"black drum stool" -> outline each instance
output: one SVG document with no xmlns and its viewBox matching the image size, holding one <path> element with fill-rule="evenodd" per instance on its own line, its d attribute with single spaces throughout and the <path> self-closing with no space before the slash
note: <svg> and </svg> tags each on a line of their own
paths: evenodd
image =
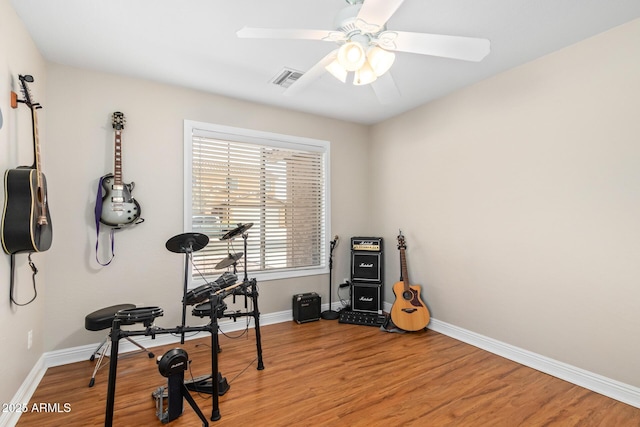
<svg viewBox="0 0 640 427">
<path fill-rule="evenodd" d="M 121 310 L 126 310 L 135 309 L 137 305 L 131 304 L 120 304 L 103 308 L 88 314 L 85 318 L 85 329 L 92 331 L 97 331 L 110 329 L 117 312 Z M 108 353 L 111 342 L 109 333 L 92 354 L 89 360 L 94 362 L 96 355 L 100 355 L 95 367 L 89 383 L 89 387 L 93 386 L 95 382 L 95 377 L 102 364 L 103 359 L 106 353 Z M 128 337 L 123 337 L 127 340 L 147 353 L 149 358 L 153 358 L 154 354 L 146 348 Z"/>
</svg>

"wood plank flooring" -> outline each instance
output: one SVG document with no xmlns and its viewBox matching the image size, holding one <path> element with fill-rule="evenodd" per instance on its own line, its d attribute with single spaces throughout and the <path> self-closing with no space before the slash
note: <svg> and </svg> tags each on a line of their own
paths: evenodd
<svg viewBox="0 0 640 427">
<path fill-rule="evenodd" d="M 219 368 L 232 387 L 219 400 L 221 420 L 208 422 L 213 426 L 480 426 L 640 426 L 640 410 L 455 340 L 430 330 L 404 334 L 386 333 L 374 327 L 341 324 L 336 321 L 323 320 L 300 325 L 290 322 L 261 327 L 265 370 L 257 371 L 255 335 L 253 329 L 243 336 L 239 331 L 220 338 Z M 19 419 L 18 426 L 99 426 L 104 424 L 109 365 L 99 371 L 94 388 L 89 388 L 88 383 L 94 364 L 87 361 L 48 369 L 29 404 L 59 404 L 61 412 L 27 412 Z M 159 373 L 155 361 L 142 353 L 121 356 L 118 365 L 114 426 L 160 426 L 151 392 L 167 382 Z M 192 362 L 186 377 L 207 374 L 210 369 L 210 338 L 203 338 L 186 342 L 183 346 Z M 199 419 L 185 400 L 183 414 L 170 424 L 177 427 L 202 425 Z M 211 416 L 211 395 L 191 393 L 208 420 Z M 156 357 L 179 345 L 154 348 Z M 64 412 L 64 404 L 68 404 L 69 412 Z"/>
</svg>

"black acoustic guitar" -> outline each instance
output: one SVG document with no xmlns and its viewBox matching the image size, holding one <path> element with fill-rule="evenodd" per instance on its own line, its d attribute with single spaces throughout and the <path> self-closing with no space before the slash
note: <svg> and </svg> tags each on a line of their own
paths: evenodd
<svg viewBox="0 0 640 427">
<path fill-rule="evenodd" d="M 48 250 L 52 243 L 52 226 L 48 203 L 46 178 L 41 169 L 40 150 L 37 123 L 37 109 L 41 108 L 40 104 L 34 102 L 27 84 L 35 81 L 31 75 L 20 75 L 19 78 L 24 99 L 16 102 L 25 103 L 31 110 L 33 132 L 34 162 L 33 166 L 21 166 L 17 168 L 7 170 L 4 177 L 5 189 L 5 198 L 2 222 L 2 244 L 4 251 L 8 254 L 27 252 L 40 252 Z"/>
</svg>

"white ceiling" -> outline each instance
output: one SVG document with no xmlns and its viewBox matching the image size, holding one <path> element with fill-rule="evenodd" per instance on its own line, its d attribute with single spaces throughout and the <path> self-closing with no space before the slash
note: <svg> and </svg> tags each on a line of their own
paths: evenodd
<svg viewBox="0 0 640 427">
<path fill-rule="evenodd" d="M 283 96 L 284 89 L 269 82 L 285 67 L 306 71 L 337 46 L 332 43 L 321 41 L 239 39 L 235 32 L 245 26 L 276 28 L 332 29 L 335 16 L 347 3 L 342 0 L 10 0 L 46 59 L 55 63 L 137 77 L 276 106 L 367 124 L 376 123 L 496 74 L 572 44 L 616 26 L 640 17 L 640 0 L 406 0 L 388 22 L 387 29 L 486 38 L 491 41 L 491 53 L 481 62 L 470 62 L 398 52 L 391 72 L 402 97 L 392 105 L 380 105 L 370 86 L 354 86 L 342 83 L 327 73 L 294 96 Z"/>
</svg>

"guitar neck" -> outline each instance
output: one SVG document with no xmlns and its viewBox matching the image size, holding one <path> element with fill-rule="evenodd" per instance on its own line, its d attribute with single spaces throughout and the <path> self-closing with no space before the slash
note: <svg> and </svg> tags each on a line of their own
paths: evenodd
<svg viewBox="0 0 640 427">
<path fill-rule="evenodd" d="M 122 135 L 122 129 L 115 129 L 115 138 L 114 161 L 114 185 L 123 186 L 122 173 L 122 143 L 121 139 Z"/>
<path fill-rule="evenodd" d="M 41 160 L 39 139 L 38 128 L 38 122 L 37 118 L 36 107 L 31 108 L 32 118 L 32 125 L 34 152 L 34 163 L 33 168 L 37 170 L 39 176 L 42 170 L 41 167 Z"/>
<path fill-rule="evenodd" d="M 402 279 L 404 283 L 404 289 L 407 290 L 409 289 L 410 283 L 408 275 L 407 265 L 405 253 L 405 249 L 404 248 L 400 248 L 400 255 L 401 269 Z"/>
<path fill-rule="evenodd" d="M 34 164 L 33 166 L 36 171 L 36 180 L 37 186 L 36 193 L 36 197 L 39 202 L 40 212 L 38 213 L 37 222 L 40 225 L 48 225 L 47 212 L 47 203 L 45 191 L 43 187 L 43 176 L 42 171 L 40 150 L 37 115 L 37 109 L 41 107 L 37 104 L 36 104 L 31 106 L 34 150 Z"/>
</svg>

